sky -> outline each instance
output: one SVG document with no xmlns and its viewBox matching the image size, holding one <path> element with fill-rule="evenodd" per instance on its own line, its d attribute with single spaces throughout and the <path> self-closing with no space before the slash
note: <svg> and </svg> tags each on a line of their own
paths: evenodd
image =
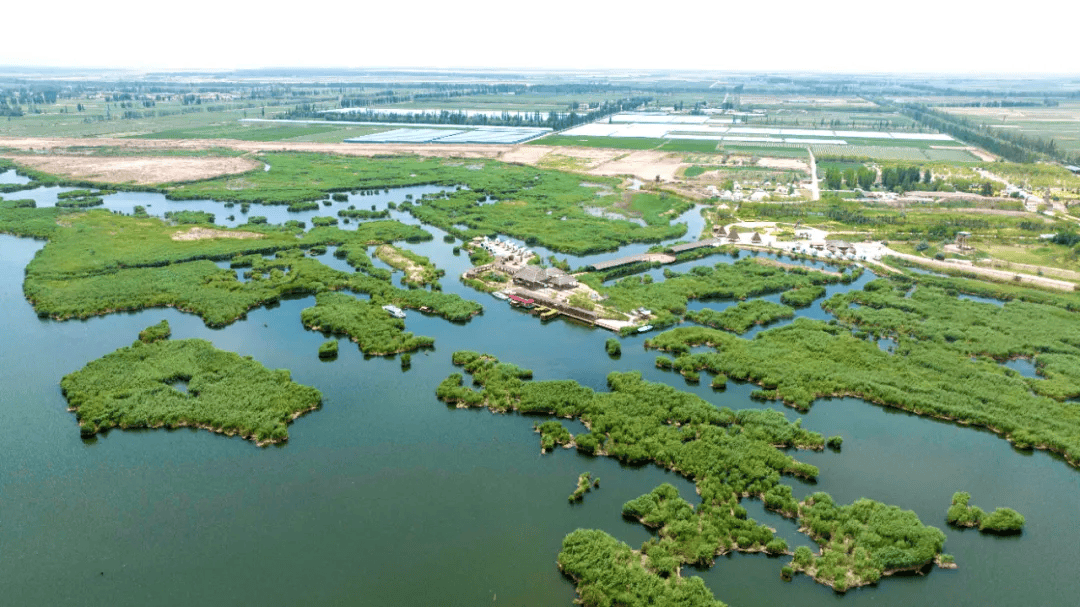
<svg viewBox="0 0 1080 607">
<path fill-rule="evenodd" d="M 246 3 L 242 6 L 227 0 L 190 0 L 165 4 L 130 0 L 99 2 L 52 0 L 47 3 L 15 2 L 3 9 L 5 28 L 0 65 L 154 69 L 224 69 L 270 67 L 348 67 L 663 69 L 734 71 L 811 71 L 857 73 L 1080 74 L 1080 62 L 1072 41 L 1080 13 L 1080 3 L 1069 0 L 1032 0 L 1007 4 L 927 0 L 877 2 L 864 0 L 704 2 L 521 2 L 484 0 L 379 2 Z"/>
</svg>

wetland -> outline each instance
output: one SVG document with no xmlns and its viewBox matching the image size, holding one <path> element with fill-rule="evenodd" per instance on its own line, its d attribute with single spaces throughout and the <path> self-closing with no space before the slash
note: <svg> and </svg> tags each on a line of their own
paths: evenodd
<svg viewBox="0 0 1080 607">
<path fill-rule="evenodd" d="M 1080 472 L 1052 453 L 1019 448 L 990 432 L 841 396 L 832 383 L 805 395 L 780 380 L 771 389 L 809 410 L 798 412 L 741 380 L 769 379 L 705 357 L 699 370 L 726 373 L 725 391 L 658 369 L 642 335 L 618 336 L 619 357 L 604 355 L 611 333 L 562 320 L 546 324 L 458 281 L 470 260 L 452 253 L 455 237 L 436 214 L 427 223 L 387 203 L 436 193 L 444 187 L 414 184 L 291 213 L 283 206 L 251 205 L 272 226 L 374 205 L 388 215 L 325 228 L 265 229 L 236 219 L 239 201 L 177 201 L 153 192 L 106 193 L 86 229 L 107 232 L 143 221 L 146 241 L 135 269 L 84 241 L 55 236 L 74 211 L 55 208 L 63 187 L 4 194 L 7 201 L 32 196 L 39 209 L 22 209 L 20 233 L 52 242 L 0 234 L 0 325 L 10 346 L 0 351 L 4 462 L 3 582 L 10 600 L 23 604 L 232 604 L 246 599 L 269 576 L 278 581 L 269 603 L 380 604 L 571 604 L 577 588 L 555 565 L 573 568 L 568 550 L 583 543 L 619 553 L 644 546 L 655 572 L 679 567 L 693 595 L 734 605 L 799 604 L 1064 604 L 1078 592 L 1070 567 L 1080 550 L 1072 505 L 1080 496 Z M 800 575 L 781 581 L 785 558 L 752 551 L 719 552 L 710 568 L 669 526 L 649 526 L 624 517 L 629 503 L 645 519 L 667 504 L 676 512 L 716 515 L 715 493 L 706 492 L 634 441 L 582 449 L 581 437 L 594 433 L 575 421 L 557 420 L 577 441 L 575 449 L 552 448 L 545 455 L 533 425 L 550 417 L 447 407 L 436 399 L 436 388 L 461 371 L 451 354 L 460 351 L 483 352 L 531 373 L 525 385 L 553 382 L 602 402 L 636 390 L 661 393 L 699 411 L 745 411 L 734 426 L 760 429 L 782 470 L 793 460 L 817 472 L 782 476 L 791 495 L 777 494 L 771 473 L 731 504 L 724 524 L 736 525 L 749 542 L 767 548 L 764 526 L 789 549 L 817 546 L 775 504 L 804 503 L 823 519 L 822 508 L 873 501 L 911 511 L 923 525 L 938 527 L 959 569 L 886 579 L 838 598 L 833 589 Z M 1062 324 L 1071 310 L 1020 292 L 1002 306 L 965 301 L 936 282 L 904 299 L 909 282 L 882 281 L 868 271 L 848 280 L 787 272 L 719 254 L 674 265 L 667 272 L 611 285 L 610 296 L 629 308 L 648 304 L 671 314 L 708 309 L 750 329 L 741 337 L 688 324 L 675 331 L 705 331 L 736 354 L 776 361 L 798 346 L 822 358 L 822 341 L 851 339 L 861 357 L 889 366 L 872 337 L 895 336 L 902 358 L 918 347 L 934 347 L 906 374 L 961 363 L 1043 408 L 1066 407 L 1075 395 L 1071 331 L 1044 332 L 1021 321 L 1035 313 Z M 272 369 L 289 369 L 292 381 L 322 393 L 322 407 L 288 424 L 288 442 L 264 448 L 195 428 L 111 430 L 83 437 L 60 388 L 61 378 L 130 344 L 141 331 L 165 320 L 175 341 L 198 339 Z M 236 267 L 268 294 L 218 316 L 219 304 L 176 306 L 146 295 L 130 306 L 70 307 L 92 313 L 40 314 L 47 287 L 58 291 L 109 272 L 166 272 L 183 279 L 185 264 L 199 264 L 200 281 L 217 274 L 231 293 L 243 284 L 232 262 L 247 255 Z M 1013 505 L 1027 518 L 1022 537 L 966 533 L 946 526 L 945 507 L 960 486 L 984 503 Z M 261 239 L 221 239 L 212 253 L 177 253 L 157 219 L 172 210 L 212 213 L 217 229 L 259 232 Z M 366 314 L 387 300 L 411 311 L 388 335 L 430 337 L 414 348 L 342 347 L 335 359 L 317 356 L 326 341 L 373 327 Z M 445 272 L 441 292 L 388 286 L 385 276 L 403 276 L 375 255 L 375 245 L 390 243 Z M 648 244 L 616 244 L 611 252 L 575 256 L 556 240 L 540 256 L 559 255 L 575 267 L 644 251 Z M 1033 432 L 1029 445 L 1058 440 L 1063 454 L 1075 454 L 1067 410 L 1046 435 Z M 586 469 L 604 485 L 578 504 L 567 503 L 567 483 Z M 699 359 L 713 353 L 677 332 L 658 335 L 656 344 Z M 1041 376 L 1022 376 L 998 362 L 1032 356 Z M 763 316 L 727 296 L 739 298 L 795 306 Z M 833 435 L 843 437 L 843 451 L 803 449 Z M 412 348 L 408 377 L 393 356 L 370 356 Z M 319 308 L 341 316 L 340 331 L 328 321 L 308 322 Z M 948 309 L 947 322 L 921 323 L 931 309 Z M 280 286 L 289 276 L 311 280 L 298 289 Z M 668 229 L 662 242 L 676 242 L 688 230 Z M 798 427 L 785 443 L 775 432 Z M 748 276 L 770 281 L 760 289 Z M 824 269 L 822 262 L 792 262 Z"/>
</svg>

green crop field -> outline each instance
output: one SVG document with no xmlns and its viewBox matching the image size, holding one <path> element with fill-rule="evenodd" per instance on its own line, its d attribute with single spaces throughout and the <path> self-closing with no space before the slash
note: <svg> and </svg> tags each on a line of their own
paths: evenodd
<svg viewBox="0 0 1080 607">
<path fill-rule="evenodd" d="M 924 161 L 964 162 L 977 162 L 980 160 L 966 150 L 958 149 L 939 149 L 912 147 L 900 147 L 873 145 L 814 145 L 810 147 L 816 155 L 849 158 L 863 158 L 875 160 Z"/>
<path fill-rule="evenodd" d="M 655 149 L 665 144 L 669 140 L 657 138 L 632 138 L 569 136 L 564 135 L 553 135 L 530 141 L 529 144 L 538 145 L 587 147 L 629 149 L 635 150 L 646 149 Z"/>
<path fill-rule="evenodd" d="M 312 140 L 303 138 L 334 133 L 332 141 L 339 141 L 347 137 L 387 130 L 379 127 L 357 127 L 353 129 L 345 129 L 334 126 L 310 125 L 267 125 L 236 122 L 198 127 L 182 128 L 159 131 L 133 136 L 138 138 L 159 139 L 231 139 L 251 141 Z"/>
<path fill-rule="evenodd" d="M 700 152 L 716 152 L 719 142 L 707 140 L 687 140 L 669 139 L 662 145 L 660 149 L 667 151 Z"/>
<path fill-rule="evenodd" d="M 1054 140 L 1059 149 L 1075 153 L 1080 151 L 1080 102 L 1072 101 L 1064 101 L 1053 107 L 1028 107 L 1010 108 L 988 107 L 944 107 L 940 109 L 949 113 L 966 118 L 978 124 L 990 126 L 994 130 L 1018 132 L 1026 136 Z"/>
</svg>

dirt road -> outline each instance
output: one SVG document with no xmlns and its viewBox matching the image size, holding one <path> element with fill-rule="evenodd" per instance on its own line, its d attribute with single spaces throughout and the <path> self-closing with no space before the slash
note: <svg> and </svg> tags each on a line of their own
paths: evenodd
<svg viewBox="0 0 1080 607">
<path fill-rule="evenodd" d="M 816 201 L 820 200 L 820 190 L 816 167 L 816 159 L 811 149 L 808 146 L 807 150 L 809 155 L 810 161 L 811 189 L 811 200 Z"/>
<path fill-rule="evenodd" d="M 922 266 L 938 269 L 969 272 L 1001 281 L 1012 281 L 1031 284 L 1044 288 L 1063 291 L 1075 291 L 1076 287 L 1075 283 L 1035 275 L 999 270 L 968 264 L 962 264 L 933 260 L 889 250 L 887 254 L 891 256 L 907 260 Z"/>
</svg>

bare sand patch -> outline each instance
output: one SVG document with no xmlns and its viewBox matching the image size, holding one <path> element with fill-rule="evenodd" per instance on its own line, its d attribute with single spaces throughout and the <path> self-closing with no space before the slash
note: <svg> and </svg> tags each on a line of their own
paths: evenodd
<svg viewBox="0 0 1080 607">
<path fill-rule="evenodd" d="M 996 156 L 979 148 L 973 147 L 968 147 L 967 151 L 978 157 L 981 160 L 985 162 L 993 162 L 997 160 Z"/>
<path fill-rule="evenodd" d="M 501 154 L 499 159 L 505 162 L 531 165 L 537 163 L 553 150 L 553 147 L 541 146 L 534 146 L 522 145 L 514 148 Z"/>
<path fill-rule="evenodd" d="M 44 155 L 38 156 L 11 155 L 6 156 L 17 163 L 40 171 L 72 178 L 110 184 L 133 183 L 141 185 L 150 185 L 182 181 L 194 181 L 225 175 L 242 173 L 258 168 L 261 164 L 251 159 L 235 157 L 194 157 L 140 156 L 130 157 L 67 155 Z"/>
<path fill-rule="evenodd" d="M 402 269 L 405 273 L 408 281 L 419 282 L 423 282 L 424 267 L 401 254 L 395 247 L 383 244 L 377 248 L 374 255 L 394 268 Z"/>
<path fill-rule="evenodd" d="M 253 239 L 264 238 L 263 234 L 253 232 L 233 231 L 229 231 L 199 227 L 192 227 L 190 229 L 176 232 L 171 235 L 171 239 L 177 241 L 191 241 L 216 238 L 245 239 Z"/>
<path fill-rule="evenodd" d="M 604 163 L 626 154 L 626 150 L 603 148 L 590 148 L 567 146 L 518 145 L 514 148 L 502 153 L 498 158 L 503 161 L 522 164 L 535 165 L 557 161 L 562 164 L 571 164 L 590 172 Z"/>
<path fill-rule="evenodd" d="M 617 156 L 588 171 L 592 174 L 608 176 L 631 175 L 645 181 L 652 181 L 658 178 L 662 181 L 671 181 L 675 180 L 678 170 L 685 165 L 680 155 L 648 150 L 641 150 Z"/>
<path fill-rule="evenodd" d="M 788 170 L 799 170 L 809 173 L 810 169 L 809 165 L 806 161 L 790 158 L 763 157 L 758 160 L 757 165 L 761 167 Z"/>
</svg>

